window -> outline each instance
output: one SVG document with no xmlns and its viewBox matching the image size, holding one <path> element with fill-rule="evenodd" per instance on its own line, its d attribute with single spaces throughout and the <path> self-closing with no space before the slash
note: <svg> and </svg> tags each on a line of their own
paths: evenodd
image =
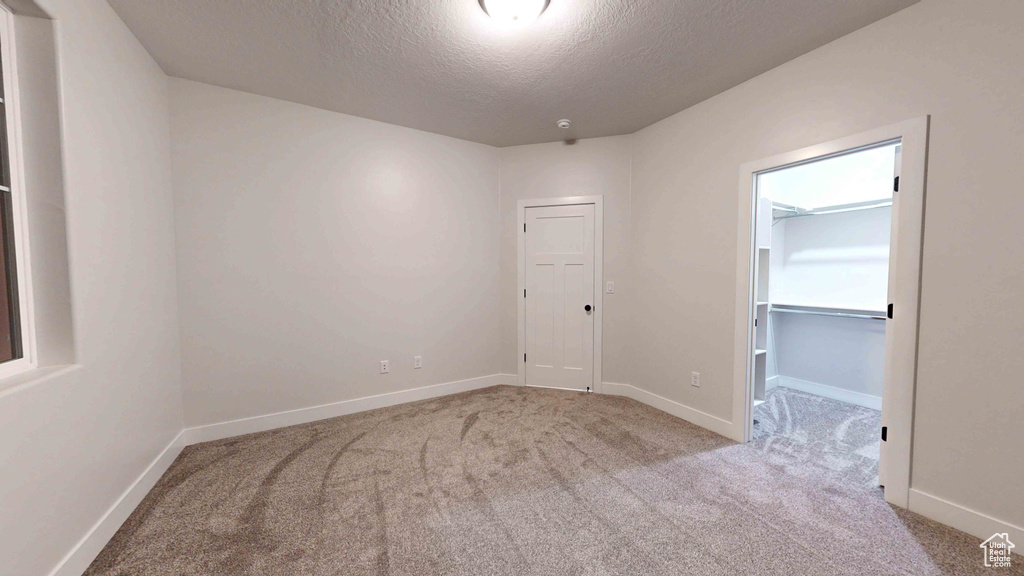
<svg viewBox="0 0 1024 576">
<path fill-rule="evenodd" d="M 859 206 L 873 203 L 884 203 L 892 201 L 894 165 L 898 143 L 887 143 L 882 145 L 823 160 L 819 160 L 762 174 L 758 179 L 758 187 L 763 197 L 769 198 L 776 204 L 783 204 L 799 210 L 826 210 L 833 207 Z"/>
<path fill-rule="evenodd" d="M 0 83 L 0 148 L 0 363 L 23 357 L 20 330 L 20 313 L 18 302 L 16 259 L 14 253 L 15 240 L 13 232 L 11 181 L 7 130 L 5 93 L 2 80 Z M 5 74 L 6 70 L 0 70 L 0 80 Z"/>
<path fill-rule="evenodd" d="M 24 225 L 17 129 L 17 108 L 14 71 L 13 36 L 13 17 L 6 9 L 0 9 L 0 378 L 18 373 L 32 367 L 31 340 L 28 336 L 29 314 L 27 299 Z"/>
</svg>

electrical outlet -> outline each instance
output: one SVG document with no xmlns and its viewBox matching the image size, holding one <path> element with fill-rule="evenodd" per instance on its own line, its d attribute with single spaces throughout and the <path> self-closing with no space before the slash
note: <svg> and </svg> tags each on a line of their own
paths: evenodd
<svg viewBox="0 0 1024 576">
<path fill-rule="evenodd" d="M 414 369 L 421 369 L 423 364 L 422 363 L 422 356 L 415 356 L 414 359 Z"/>
<path fill-rule="evenodd" d="M 700 373 L 698 372 L 692 372 L 691 376 L 692 380 L 692 386 L 696 387 L 700 387 Z"/>
<path fill-rule="evenodd" d="M 389 373 L 389 361 L 387 360 L 382 360 L 380 363 L 380 372 L 381 374 L 385 374 Z"/>
<path fill-rule="evenodd" d="M 606 293 L 609 294 L 614 294 L 615 289 L 614 288 L 614 282 L 609 280 L 606 284 Z"/>
</svg>

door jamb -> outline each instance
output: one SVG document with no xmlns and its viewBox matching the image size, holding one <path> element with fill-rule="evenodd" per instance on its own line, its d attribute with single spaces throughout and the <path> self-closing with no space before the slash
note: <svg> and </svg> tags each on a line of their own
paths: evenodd
<svg viewBox="0 0 1024 576">
<path fill-rule="evenodd" d="M 518 361 L 526 352 L 525 311 L 525 298 L 518 296 L 525 291 L 525 269 L 526 253 L 524 228 L 526 208 L 593 204 L 595 214 L 594 271 L 594 358 L 592 391 L 600 394 L 602 386 L 602 353 L 603 299 L 604 292 L 603 281 L 603 195 L 590 195 L 559 198 L 533 199 L 519 199 L 517 208 L 517 308 L 518 330 L 517 385 L 526 386 L 525 362 Z"/>
<path fill-rule="evenodd" d="M 756 176 L 760 172 L 822 158 L 885 141 L 901 139 L 903 144 L 899 193 L 898 235 L 895 258 L 896 286 L 891 296 L 896 319 L 891 347 L 887 347 L 887 369 L 883 405 L 883 425 L 888 427 L 888 440 L 882 447 L 886 478 L 885 501 L 904 508 L 908 507 L 911 481 L 912 438 L 918 350 L 920 289 L 929 117 L 923 116 L 818 145 L 744 164 L 740 170 L 739 193 L 739 213 L 733 403 L 732 420 L 734 441 L 749 441 L 751 436 L 750 419 L 752 373 L 751 326 L 754 313 L 752 299 L 754 287 L 752 248 L 754 240 Z"/>
</svg>

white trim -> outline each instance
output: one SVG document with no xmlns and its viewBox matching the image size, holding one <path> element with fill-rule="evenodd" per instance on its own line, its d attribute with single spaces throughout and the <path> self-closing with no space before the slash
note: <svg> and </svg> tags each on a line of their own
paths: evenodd
<svg viewBox="0 0 1024 576">
<path fill-rule="evenodd" d="M 80 576 L 95 559 L 105 546 L 175 460 L 185 446 L 184 439 L 185 431 L 181 431 L 161 452 L 142 473 L 122 494 L 106 512 L 50 573 L 50 576 Z"/>
<path fill-rule="evenodd" d="M 3 379 L 0 383 L 0 400 L 7 396 L 46 382 L 53 379 L 73 372 L 82 368 L 82 364 L 71 364 L 69 365 L 61 365 L 38 367 L 32 369 Z"/>
<path fill-rule="evenodd" d="M 734 341 L 734 383 L 731 439 L 749 442 L 752 432 L 752 374 L 753 370 L 752 327 L 755 310 L 752 295 L 754 287 L 754 242 L 756 174 L 777 168 L 840 154 L 890 141 L 902 140 L 902 150 L 898 219 L 893 228 L 899 232 L 894 238 L 894 250 L 890 260 L 894 265 L 895 291 L 890 295 L 896 311 L 895 318 L 887 328 L 885 392 L 883 397 L 882 424 L 888 427 L 888 441 L 883 443 L 880 473 L 884 481 L 886 502 L 907 508 L 911 479 L 911 459 L 914 401 L 916 378 L 922 236 L 929 118 L 925 116 L 817 145 L 744 164 L 740 169 L 739 192 L 737 273 Z"/>
<path fill-rule="evenodd" d="M 916 489 L 910 489 L 909 494 L 909 510 L 931 519 L 959 530 L 983 540 L 990 538 L 994 533 L 1008 533 L 1013 542 L 1024 542 L 1024 528 L 1009 523 L 961 506 Z"/>
<path fill-rule="evenodd" d="M 880 411 L 882 407 L 882 398 L 880 397 L 848 390 L 820 383 L 780 375 L 776 377 L 778 386 L 784 387 L 831 399 L 856 405 Z"/>
<path fill-rule="evenodd" d="M 525 291 L 525 241 L 524 234 L 520 232 L 526 222 L 525 213 L 526 208 L 540 207 L 594 204 L 595 213 L 594 273 L 595 277 L 594 344 L 594 358 L 592 391 L 600 393 L 602 384 L 602 348 L 604 283 L 603 278 L 603 195 L 591 195 L 559 198 L 529 199 L 519 200 L 517 204 L 517 295 Z M 517 296 L 518 350 L 517 357 L 517 367 L 518 385 L 526 386 L 525 362 L 518 362 L 518 358 L 523 356 L 526 351 L 525 312 L 525 299 Z"/>
<path fill-rule="evenodd" d="M 343 401 L 333 403 L 188 428 L 184 430 L 185 445 L 189 445 L 317 421 L 360 412 L 500 385 L 511 385 L 509 375 L 500 374 L 486 376 Z"/>
<path fill-rule="evenodd" d="M 587 391 L 574 388 L 569 388 L 553 386 L 531 385 L 528 384 L 524 387 L 530 388 L 543 389 L 565 391 L 570 392 L 574 392 L 584 394 L 588 393 Z M 592 389 L 591 392 L 595 392 Z"/>
<path fill-rule="evenodd" d="M 733 427 L 731 422 L 695 409 L 652 393 L 629 384 L 603 382 L 603 394 L 627 397 L 677 417 L 726 437 L 730 437 Z"/>
<path fill-rule="evenodd" d="M 24 160 L 23 156 L 20 93 L 18 81 L 16 36 L 14 15 L 4 4 L 0 2 L 0 24 L 4 30 L 0 37 L 0 50 L 2 57 L 5 107 L 6 115 L 12 207 L 11 221 L 14 229 L 15 247 L 14 251 L 21 335 L 22 358 L 0 364 L 0 379 L 11 377 L 35 369 L 37 360 L 32 282 L 29 241 L 27 205 L 24 187 Z"/>
</svg>

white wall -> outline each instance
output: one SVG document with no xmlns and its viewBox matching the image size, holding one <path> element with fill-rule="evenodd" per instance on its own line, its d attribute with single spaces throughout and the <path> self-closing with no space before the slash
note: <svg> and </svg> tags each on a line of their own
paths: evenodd
<svg viewBox="0 0 1024 576">
<path fill-rule="evenodd" d="M 881 311 L 887 307 L 889 250 L 891 226 L 891 208 L 873 209 L 785 219 L 772 226 L 773 243 L 772 259 L 770 293 L 771 303 Z"/>
<path fill-rule="evenodd" d="M 772 312 L 771 326 L 774 332 L 774 347 L 768 350 L 777 362 L 778 375 L 876 397 L 879 408 L 883 390 L 885 347 L 885 323 L 877 320 L 844 318 L 793 314 Z"/>
<path fill-rule="evenodd" d="M 190 425 L 214 423 L 499 373 L 498 248 L 498 150 L 491 147 L 174 78 L 171 82 L 174 177 L 186 421 Z M 391 374 L 379 375 L 379 360 L 391 361 Z M 424 368 L 412 370 L 414 355 L 423 355 Z"/>
<path fill-rule="evenodd" d="M 1024 3 L 1014 0 L 990 0 L 980 4 L 963 0 L 927 0 L 834 42 L 648 128 L 634 135 L 632 224 L 635 295 L 632 310 L 635 321 L 632 384 L 727 420 L 731 417 L 734 304 L 736 282 L 737 176 L 743 163 L 931 113 L 923 262 L 919 359 L 913 458 L 913 488 L 1018 526 L 1024 526 L 1024 493 L 1015 486 L 1024 472 L 1024 437 L 1019 433 L 1024 397 L 1018 390 L 1024 362 L 1020 355 L 1024 317 L 1020 286 L 1024 286 L 1024 245 L 1020 234 L 1024 198 L 1019 191 L 1019 160 L 1024 154 L 1024 77 L 1019 70 L 1024 43 L 1019 27 L 1024 18 Z M 702 371 L 702 388 L 689 387 L 686 375 L 691 370 Z"/>
<path fill-rule="evenodd" d="M 515 374 L 522 363 L 517 351 L 517 298 L 521 297 L 517 285 L 517 206 L 520 199 L 599 195 L 604 196 L 604 280 L 615 282 L 615 294 L 604 294 L 603 337 L 603 380 L 611 382 L 629 382 L 629 303 L 633 287 L 629 276 L 631 135 L 604 138 L 511 147 L 501 149 L 501 291 L 500 299 L 501 319 L 502 368 L 505 373 Z M 599 284 L 595 290 L 604 290 L 604 286 Z"/>
<path fill-rule="evenodd" d="M 0 575 L 9 576 L 48 574 L 182 428 L 179 350 L 170 167 L 167 79 L 105 2 L 98 0 L 38 0 L 57 22 L 64 187 L 63 207 L 55 198 L 51 217 L 66 215 L 76 366 L 43 378 L 30 376 L 0 393 L 0 468 L 0 503 Z"/>
</svg>

